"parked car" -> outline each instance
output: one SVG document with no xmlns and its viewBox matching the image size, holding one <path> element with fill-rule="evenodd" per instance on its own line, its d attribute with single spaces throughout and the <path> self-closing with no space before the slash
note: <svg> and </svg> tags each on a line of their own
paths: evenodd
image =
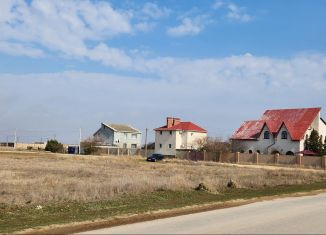
<svg viewBox="0 0 326 235">
<path fill-rule="evenodd" d="M 164 155 L 160 154 L 154 154 L 156 153 L 152 154 L 149 158 L 148 156 L 147 161 L 149 161 L 154 162 L 159 161 L 164 159 Z"/>
</svg>

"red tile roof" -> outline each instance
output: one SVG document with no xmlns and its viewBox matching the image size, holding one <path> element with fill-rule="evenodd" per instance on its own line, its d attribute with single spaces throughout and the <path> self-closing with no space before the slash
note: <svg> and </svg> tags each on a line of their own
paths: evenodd
<svg viewBox="0 0 326 235">
<path fill-rule="evenodd" d="M 184 131 L 189 131 L 200 132 L 207 133 L 207 131 L 206 130 L 191 122 L 180 122 L 180 123 L 168 128 L 167 129 L 167 125 L 154 129 L 156 131 L 175 131 L 179 130 Z"/>
<path fill-rule="evenodd" d="M 283 124 L 285 125 L 288 130 L 292 140 L 298 140 L 303 139 L 306 131 L 312 123 L 322 108 L 303 108 L 301 109 L 286 109 L 270 110 L 266 110 L 260 120 L 244 122 L 241 126 L 233 135 L 230 139 L 257 139 L 265 123 L 269 129 L 275 137 Z"/>
</svg>

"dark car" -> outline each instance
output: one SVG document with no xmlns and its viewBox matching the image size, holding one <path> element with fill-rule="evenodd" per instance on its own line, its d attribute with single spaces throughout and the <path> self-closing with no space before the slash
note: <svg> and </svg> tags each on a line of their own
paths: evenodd
<svg viewBox="0 0 326 235">
<path fill-rule="evenodd" d="M 164 155 L 160 154 L 152 154 L 151 156 L 147 158 L 147 162 L 148 161 L 154 162 L 159 161 L 164 159 Z"/>
</svg>

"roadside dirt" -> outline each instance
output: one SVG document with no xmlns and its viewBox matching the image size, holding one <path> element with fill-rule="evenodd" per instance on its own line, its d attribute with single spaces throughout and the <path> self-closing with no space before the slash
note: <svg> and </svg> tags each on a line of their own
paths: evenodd
<svg viewBox="0 0 326 235">
<path fill-rule="evenodd" d="M 315 195 L 326 192 L 326 190 L 318 190 L 314 191 L 301 193 L 286 194 L 279 196 L 270 196 L 266 197 L 256 198 L 245 200 L 244 199 L 224 202 L 220 202 L 190 206 L 168 210 L 163 210 L 155 211 L 139 214 L 116 216 L 109 219 L 88 221 L 73 223 L 58 225 L 54 225 L 43 227 L 25 230 L 16 233 L 19 234 L 68 234 L 81 232 L 122 225 L 141 222 L 170 217 L 172 217 L 189 214 L 219 209 L 234 207 L 262 201 L 271 200 L 288 197 L 299 197 L 304 196 Z"/>
</svg>

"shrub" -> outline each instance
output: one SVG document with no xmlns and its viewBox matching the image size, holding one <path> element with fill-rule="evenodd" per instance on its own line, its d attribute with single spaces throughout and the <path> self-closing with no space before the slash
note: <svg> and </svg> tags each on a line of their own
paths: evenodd
<svg viewBox="0 0 326 235">
<path fill-rule="evenodd" d="M 83 149 L 84 154 L 87 155 L 97 154 L 99 150 L 98 146 L 101 144 L 101 140 L 96 138 L 90 138 L 86 140 L 85 139 L 82 143 L 81 141 L 81 149 Z"/>
<path fill-rule="evenodd" d="M 57 140 L 51 139 L 52 140 L 48 140 L 46 145 L 45 150 L 48 151 L 55 153 L 62 153 L 64 152 L 64 148 L 62 143 L 58 142 Z"/>
</svg>

